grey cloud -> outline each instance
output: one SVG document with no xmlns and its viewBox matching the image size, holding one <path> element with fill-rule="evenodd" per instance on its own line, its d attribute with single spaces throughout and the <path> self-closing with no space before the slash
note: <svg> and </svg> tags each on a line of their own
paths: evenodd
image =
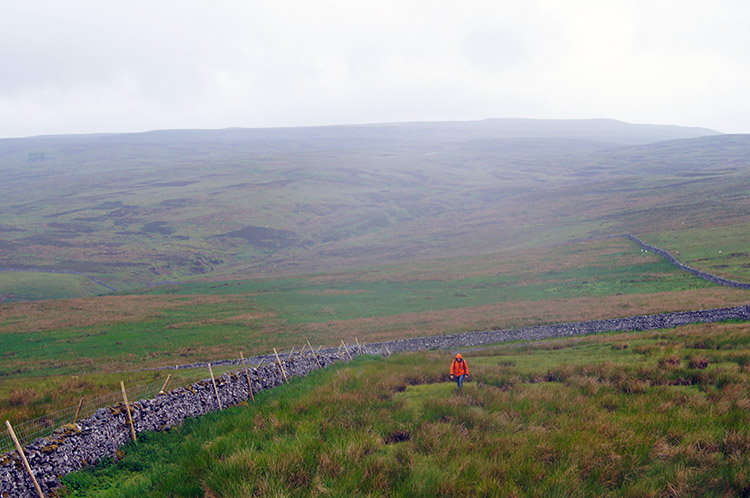
<svg viewBox="0 0 750 498">
<path fill-rule="evenodd" d="M 339 0 L 259 2 L 252 0 L 128 2 L 25 0 L 0 6 L 0 112 L 13 118 L 0 121 L 0 137 L 42 133 L 129 131 L 159 128 L 298 125 L 432 119 L 468 119 L 498 116 L 545 117 L 608 117 L 633 121 L 705 126 L 730 131 L 748 131 L 746 86 L 750 77 L 750 63 L 743 52 L 749 44 L 750 5 L 736 0 L 687 5 L 683 2 L 604 2 L 591 0 L 510 2 L 421 0 L 364 2 Z"/>
</svg>

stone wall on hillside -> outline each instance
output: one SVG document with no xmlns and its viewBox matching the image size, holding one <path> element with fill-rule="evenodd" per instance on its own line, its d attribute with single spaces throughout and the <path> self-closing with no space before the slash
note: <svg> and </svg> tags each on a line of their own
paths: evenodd
<svg viewBox="0 0 750 498">
<path fill-rule="evenodd" d="M 661 255 L 673 264 L 678 267 L 708 281 L 720 285 L 740 288 L 745 289 L 750 289 L 750 283 L 736 281 L 728 279 L 696 269 L 682 263 L 670 253 L 665 250 L 647 244 L 640 239 L 631 234 L 624 234 L 625 237 L 640 245 L 643 250 L 650 251 Z"/>
<path fill-rule="evenodd" d="M 46 495 L 59 486 L 61 476 L 97 462 L 106 457 L 115 457 L 118 449 L 132 439 L 131 432 L 124 403 L 99 409 L 94 415 L 77 423 L 64 426 L 48 437 L 39 439 L 24 448 L 26 456 L 43 491 Z M 142 400 L 131 403 L 133 420 L 136 433 L 161 430 L 181 424 L 186 418 L 199 416 L 219 409 L 218 403 L 211 379 L 206 379 L 188 386 L 180 387 L 152 399 Z M 5 498 L 25 498 L 37 496 L 33 483 L 24 468 L 19 455 L 14 451 L 0 456 L 0 497 Z M 247 379 L 242 370 L 228 373 L 216 379 L 217 390 L 223 407 L 234 405 L 247 401 L 250 397 Z M 283 383 L 283 376 L 277 364 L 270 363 L 259 368 L 247 368 L 254 393 Z M 311 371 L 320 367 L 312 355 L 283 360 L 285 372 L 288 377 L 306 375 Z M 341 359 L 337 354 L 318 355 L 317 359 L 323 367 Z"/>
</svg>

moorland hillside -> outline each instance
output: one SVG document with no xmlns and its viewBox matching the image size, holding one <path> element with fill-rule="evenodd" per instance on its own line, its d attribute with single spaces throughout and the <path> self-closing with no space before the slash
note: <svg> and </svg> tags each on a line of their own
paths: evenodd
<svg viewBox="0 0 750 498">
<path fill-rule="evenodd" d="M 724 135 L 705 129 L 630 124 L 608 120 L 551 121 L 545 120 L 487 120 L 461 123 L 412 123 L 285 129 L 179 130 L 117 135 L 52 136 L 0 140 L 0 167 L 4 179 L 0 188 L 0 268 L 85 273 L 118 290 L 136 289 L 155 282 L 211 277 L 253 277 L 428 260 L 561 243 L 587 237 L 632 232 L 640 235 L 746 224 L 750 136 Z M 6 300 L 93 295 L 110 291 L 79 274 L 14 274 L 0 273 L 0 294 Z M 728 277 L 742 278 L 735 270 L 741 265 L 730 265 Z"/>
</svg>

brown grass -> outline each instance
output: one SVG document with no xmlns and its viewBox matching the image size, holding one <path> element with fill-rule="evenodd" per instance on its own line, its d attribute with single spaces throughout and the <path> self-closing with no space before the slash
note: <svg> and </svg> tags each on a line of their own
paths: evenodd
<svg viewBox="0 0 750 498">
<path fill-rule="evenodd" d="M 34 402 L 39 396 L 37 392 L 34 388 L 24 388 L 26 389 L 14 390 L 10 393 L 9 402 L 12 406 L 23 407 L 21 406 L 26 406 Z"/>
<path fill-rule="evenodd" d="M 691 368 L 698 369 L 705 369 L 709 364 L 709 359 L 704 356 L 697 355 L 690 358 L 689 364 Z"/>
<path fill-rule="evenodd" d="M 660 367 L 668 369 L 672 369 L 679 368 L 680 364 L 680 358 L 676 355 L 670 355 L 664 357 L 660 359 L 658 363 Z"/>
<path fill-rule="evenodd" d="M 377 269 L 369 271 L 333 273 L 309 277 L 311 282 L 322 284 L 334 284 L 379 281 L 386 279 L 390 282 L 443 281 L 483 277 L 492 277 L 501 276 L 522 278 L 525 285 L 542 281 L 535 276 L 547 272 L 557 272 L 606 264 L 609 267 L 643 264 L 649 262 L 660 262 L 662 257 L 652 254 L 645 255 L 632 247 L 633 243 L 623 239 L 607 239 L 603 240 L 578 242 L 574 245 L 552 246 L 529 248 L 522 251 L 508 251 L 482 256 L 472 256 L 471 258 L 445 259 L 407 265 Z"/>
<path fill-rule="evenodd" d="M 129 322 L 139 321 L 157 315 L 161 311 L 183 307 L 191 307 L 211 304 L 237 302 L 238 296 L 191 295 L 187 296 L 134 296 L 110 296 L 15 303 L 0 305 L 0 323 L 4 323 L 0 333 L 34 332 L 72 327 L 86 327 L 106 323 Z"/>
<path fill-rule="evenodd" d="M 235 324 L 243 326 L 256 325 L 258 320 L 276 317 L 276 313 L 266 312 L 262 312 L 258 313 L 248 313 L 222 318 L 216 318 L 182 322 L 172 323 L 165 328 L 172 329 L 187 328 L 204 325 L 218 325 Z"/>
</svg>

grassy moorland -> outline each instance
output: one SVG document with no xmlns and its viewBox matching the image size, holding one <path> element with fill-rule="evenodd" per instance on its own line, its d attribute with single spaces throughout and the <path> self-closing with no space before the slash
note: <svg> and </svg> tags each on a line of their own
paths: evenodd
<svg viewBox="0 0 750 498">
<path fill-rule="evenodd" d="M 145 434 L 124 449 L 124 458 L 64 477 L 68 496 L 80 497 L 415 496 L 614 496 L 635 497 L 680 496 L 743 496 L 750 492 L 750 341 L 746 323 L 719 323 L 643 333 L 611 334 L 527 344 L 510 344 L 465 353 L 473 376 L 461 393 L 445 379 L 452 352 L 401 354 L 386 358 L 357 358 L 353 364 L 341 364 L 256 396 L 256 403 L 211 414 L 164 433 Z"/>
<path fill-rule="evenodd" d="M 241 350 L 246 356 L 300 346 L 308 339 L 316 345 L 334 345 L 343 339 L 373 342 L 400 338 L 498 328 L 513 328 L 531 325 L 746 304 L 748 291 L 718 287 L 671 266 L 653 254 L 643 254 L 634 243 L 618 238 L 469 258 L 446 259 L 432 262 L 305 275 L 292 278 L 195 283 L 152 290 L 146 294 L 116 295 L 82 299 L 41 301 L 0 305 L 0 339 L 4 347 L 0 360 L 0 412 L 13 422 L 39 416 L 77 403 L 81 396 L 88 398 L 118 390 L 119 379 L 126 375 L 129 384 L 150 382 L 156 374 L 131 372 L 135 369 L 238 357 Z"/>
<path fill-rule="evenodd" d="M 695 228 L 747 226 L 750 140 L 747 136 L 716 135 L 709 130 L 666 129 L 605 122 L 491 122 L 394 125 L 274 130 L 177 131 L 139 134 L 0 140 L 0 267 L 89 272 L 119 290 L 133 290 L 157 281 L 288 275 L 489 254 L 504 250 L 520 250 L 592 236 L 631 232 L 639 236 Z M 709 243 L 697 266 L 724 264 Z M 5 292 L 2 299 L 12 301 L 41 294 Z M 106 288 L 79 288 L 79 297 L 108 292 Z M 748 261 L 745 257 L 723 269 L 729 275 Z M 48 297 L 69 296 L 51 288 Z"/>
</svg>

